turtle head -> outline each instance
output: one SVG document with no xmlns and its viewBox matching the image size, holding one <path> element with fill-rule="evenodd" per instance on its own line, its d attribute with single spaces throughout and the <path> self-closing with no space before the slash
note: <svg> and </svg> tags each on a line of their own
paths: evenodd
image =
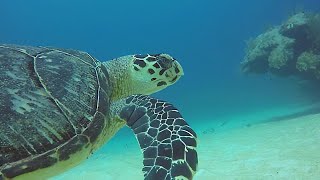
<svg viewBox="0 0 320 180">
<path fill-rule="evenodd" d="M 175 83 L 183 74 L 183 70 L 180 64 L 174 58 L 167 54 L 158 54 L 152 55 L 148 54 L 146 55 L 134 55 L 132 61 L 131 72 L 131 76 L 132 80 L 137 87 L 140 94 L 151 94 L 158 91 L 163 89 Z"/>
<path fill-rule="evenodd" d="M 181 66 L 174 58 L 167 54 L 158 54 L 152 55 L 150 54 L 142 55 L 132 55 L 120 57 L 115 59 L 111 61 L 103 62 L 108 71 L 112 88 L 112 99 L 114 100 L 122 98 L 130 95 L 137 94 L 141 94 L 148 95 L 154 93 L 163 89 L 175 83 L 183 74 L 183 70 Z"/>
</svg>

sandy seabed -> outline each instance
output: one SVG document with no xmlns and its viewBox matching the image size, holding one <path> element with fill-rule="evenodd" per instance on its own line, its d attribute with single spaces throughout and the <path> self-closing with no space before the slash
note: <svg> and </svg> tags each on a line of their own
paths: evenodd
<svg viewBox="0 0 320 180">
<path fill-rule="evenodd" d="M 197 180 L 211 180 L 215 179 L 232 180 L 260 180 L 269 179 L 316 180 L 320 179 L 320 114 L 314 114 L 295 118 L 275 121 L 267 122 L 221 131 L 211 131 L 205 130 L 201 133 L 198 132 L 199 139 L 198 145 L 199 163 L 198 171 L 194 179 Z M 114 138 L 99 152 L 77 167 L 67 172 L 52 179 L 59 180 L 87 179 L 102 180 L 143 180 L 143 175 L 141 171 L 142 165 L 142 155 L 133 135 L 128 137 L 121 133 Z M 195 128 L 199 131 L 202 128 Z"/>
</svg>

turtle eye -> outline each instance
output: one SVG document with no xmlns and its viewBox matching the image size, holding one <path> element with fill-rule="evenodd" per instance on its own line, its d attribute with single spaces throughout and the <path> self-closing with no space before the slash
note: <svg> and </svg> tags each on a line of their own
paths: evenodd
<svg viewBox="0 0 320 180">
<path fill-rule="evenodd" d="M 169 59 L 169 58 L 162 56 L 158 56 L 156 59 L 161 68 L 166 69 L 167 69 L 171 68 L 173 63 L 173 59 Z"/>
</svg>

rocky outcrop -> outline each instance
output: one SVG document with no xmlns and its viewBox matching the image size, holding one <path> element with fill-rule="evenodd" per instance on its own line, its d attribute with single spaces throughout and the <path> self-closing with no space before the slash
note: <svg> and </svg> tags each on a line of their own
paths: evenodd
<svg viewBox="0 0 320 180">
<path fill-rule="evenodd" d="M 246 73 L 263 73 L 270 72 L 277 75 L 294 75 L 316 79 L 320 79 L 320 14 L 310 13 L 309 14 L 303 13 L 298 13 L 289 18 L 288 20 L 279 26 L 275 26 L 257 37 L 248 41 L 247 46 L 246 54 L 242 63 L 241 62 L 242 71 Z"/>
</svg>

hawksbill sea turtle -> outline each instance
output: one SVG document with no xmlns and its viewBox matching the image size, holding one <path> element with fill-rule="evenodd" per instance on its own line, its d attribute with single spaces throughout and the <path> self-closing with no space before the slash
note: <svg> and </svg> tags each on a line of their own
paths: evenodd
<svg viewBox="0 0 320 180">
<path fill-rule="evenodd" d="M 144 178 L 150 180 L 167 180 L 178 179 L 191 180 L 196 171 L 198 160 L 196 148 L 196 134 L 185 121 L 177 109 L 170 103 L 150 97 L 149 95 L 175 83 L 183 74 L 183 70 L 180 64 L 168 54 L 128 55 L 105 62 L 100 62 L 85 52 L 75 50 L 44 47 L 35 47 L 12 45 L 0 45 L 0 180 L 11 179 L 45 179 L 63 172 L 79 164 L 105 143 L 122 127 L 126 125 L 131 128 L 137 139 L 143 153 L 143 166 Z"/>
</svg>

